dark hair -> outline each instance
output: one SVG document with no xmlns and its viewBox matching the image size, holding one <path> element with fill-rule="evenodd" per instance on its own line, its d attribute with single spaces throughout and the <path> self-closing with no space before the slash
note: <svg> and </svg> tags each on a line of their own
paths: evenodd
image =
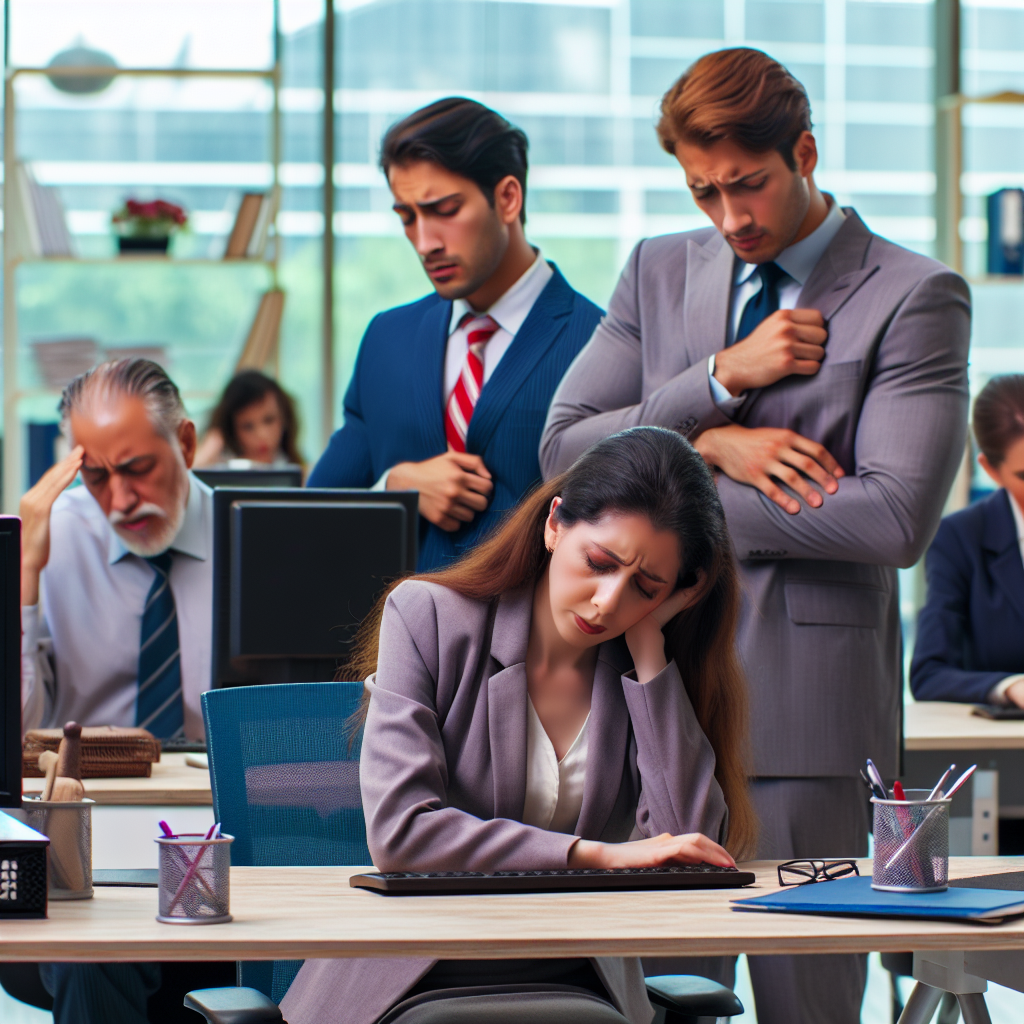
<svg viewBox="0 0 1024 1024">
<path fill-rule="evenodd" d="M 674 154 L 676 142 L 683 141 L 706 148 L 726 138 L 754 154 L 777 150 L 791 170 L 797 169 L 793 150 L 799 135 L 811 129 L 810 105 L 804 87 L 784 66 L 761 51 L 749 48 L 731 48 L 707 54 L 692 64 L 663 97 L 657 133 L 664 150 Z"/>
<path fill-rule="evenodd" d="M 390 127 L 382 138 L 380 166 L 386 177 L 393 164 L 403 165 L 417 161 L 429 161 L 476 183 L 493 209 L 495 188 L 500 181 L 511 174 L 519 181 L 524 196 L 520 219 L 525 224 L 525 208 L 528 140 L 526 134 L 489 108 L 477 102 L 462 97 L 450 97 L 436 102 L 416 111 Z"/>
<path fill-rule="evenodd" d="M 244 370 L 234 376 L 225 388 L 217 405 L 211 415 L 209 427 L 219 432 L 224 440 L 226 447 L 239 456 L 242 454 L 235 423 L 237 415 L 243 410 L 260 401 L 269 393 L 275 394 L 283 425 L 281 448 L 290 463 L 304 465 L 298 448 L 299 422 L 294 402 L 274 379 L 257 370 Z"/>
<path fill-rule="evenodd" d="M 109 398 L 115 395 L 139 398 L 145 404 L 152 422 L 162 434 L 170 438 L 187 417 L 178 388 L 160 365 L 150 360 L 136 357 L 102 363 L 74 378 L 64 388 L 58 407 L 62 422 L 65 426 L 70 415 L 95 398 Z"/>
<path fill-rule="evenodd" d="M 609 513 L 641 514 L 657 529 L 672 531 L 679 540 L 682 562 L 678 584 L 690 587 L 703 575 L 700 598 L 665 627 L 667 653 L 676 663 L 698 720 L 716 755 L 716 773 L 730 811 L 729 849 L 738 854 L 752 854 L 757 822 L 748 795 L 744 750 L 746 742 L 746 686 L 734 644 L 740 599 L 738 577 L 723 511 L 710 470 L 689 443 L 677 433 L 654 427 L 635 427 L 592 445 L 564 474 L 537 488 L 517 505 L 488 539 L 448 568 L 412 577 L 432 581 L 473 599 L 490 601 L 505 593 L 538 583 L 551 558 L 544 543 L 544 527 L 553 497 L 562 499 L 554 514 L 565 526 L 596 522 Z M 353 656 L 343 671 L 345 678 L 361 680 L 376 671 L 380 625 L 387 593 L 359 630 Z"/>
<path fill-rule="evenodd" d="M 1024 435 L 1024 374 L 1011 374 L 992 377 L 977 396 L 974 404 L 972 424 L 974 435 L 979 448 L 993 467 L 998 467 L 1003 461 L 1010 446 Z"/>
</svg>

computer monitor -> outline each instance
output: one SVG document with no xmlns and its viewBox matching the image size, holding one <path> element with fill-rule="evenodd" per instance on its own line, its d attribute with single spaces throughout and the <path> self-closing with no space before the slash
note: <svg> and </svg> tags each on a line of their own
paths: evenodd
<svg viewBox="0 0 1024 1024">
<path fill-rule="evenodd" d="M 348 654 L 356 629 L 389 582 L 416 569 L 419 501 L 417 492 L 378 492 L 366 490 L 219 488 L 214 491 L 212 685 L 216 687 L 263 683 L 328 681 Z"/>
<path fill-rule="evenodd" d="M 242 488 L 298 488 L 302 486 L 302 468 L 297 465 L 285 465 L 277 467 L 245 468 L 222 467 L 199 469 L 193 469 L 194 476 L 211 488 L 225 487 Z"/>
<path fill-rule="evenodd" d="M 21 519 L 13 516 L 0 516 L 0 651 L 2 678 L 0 693 L 0 807 L 16 808 L 21 806 L 22 788 L 21 743 L 22 736 L 21 701 L 21 669 L 20 658 L 21 636 L 20 596 L 21 540 Z"/>
</svg>

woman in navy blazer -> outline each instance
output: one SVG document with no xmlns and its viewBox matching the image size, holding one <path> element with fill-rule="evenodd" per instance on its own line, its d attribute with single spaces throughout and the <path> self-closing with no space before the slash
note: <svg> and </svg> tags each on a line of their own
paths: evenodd
<svg viewBox="0 0 1024 1024">
<path fill-rule="evenodd" d="M 724 517 L 711 474 L 688 442 L 674 432 L 642 426 L 613 436 L 592 447 L 562 476 L 534 491 L 490 538 L 450 568 L 404 581 L 395 587 L 361 634 L 352 674 L 367 679 L 366 717 L 360 760 L 360 782 L 370 853 L 382 871 L 501 870 L 630 867 L 699 862 L 733 864 L 721 841 L 738 855 L 752 847 L 754 824 L 742 760 L 744 685 L 734 648 L 739 585 Z M 371 1024 L 407 993 L 506 982 L 579 984 L 612 1001 L 631 1024 L 649 1024 L 652 1015 L 639 960 L 601 957 L 591 961 L 437 962 L 430 959 L 307 960 L 280 1004 L 291 1024 Z M 530 752 L 548 740 L 560 768 L 553 792 Z M 572 749 L 581 751 L 574 779 L 561 780 Z"/>
<path fill-rule="evenodd" d="M 927 600 L 920 614 L 911 673 L 911 687 L 916 699 L 1024 705 L 1024 564 L 1021 545 L 1024 526 L 1024 374 L 993 377 L 979 395 L 974 406 L 973 429 L 980 451 L 979 462 L 1000 489 L 990 496 L 944 519 L 926 556 Z"/>
</svg>

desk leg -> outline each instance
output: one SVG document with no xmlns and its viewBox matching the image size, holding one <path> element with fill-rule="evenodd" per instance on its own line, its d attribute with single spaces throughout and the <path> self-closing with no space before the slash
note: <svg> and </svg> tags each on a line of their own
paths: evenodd
<svg viewBox="0 0 1024 1024">
<path fill-rule="evenodd" d="M 972 786 L 972 811 L 971 856 L 998 856 L 999 780 L 999 772 L 995 770 L 977 770 L 971 780 Z"/>
<path fill-rule="evenodd" d="M 991 1024 L 991 1019 L 982 993 L 972 993 L 970 994 L 959 994 L 957 997 L 962 1015 L 964 1024 Z"/>
<path fill-rule="evenodd" d="M 938 1008 L 944 994 L 941 989 L 936 988 L 919 981 L 915 986 L 905 1005 L 898 1024 L 929 1024 Z"/>
</svg>

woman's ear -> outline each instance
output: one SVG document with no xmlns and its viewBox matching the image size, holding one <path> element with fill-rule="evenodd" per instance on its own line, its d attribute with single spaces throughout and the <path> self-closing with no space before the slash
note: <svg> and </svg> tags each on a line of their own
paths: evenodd
<svg viewBox="0 0 1024 1024">
<path fill-rule="evenodd" d="M 544 539 L 545 545 L 549 553 L 553 552 L 558 542 L 562 527 L 555 517 L 555 511 L 563 501 L 559 496 L 555 496 L 552 500 L 549 509 L 549 513 L 545 522 L 544 533 Z"/>
</svg>

